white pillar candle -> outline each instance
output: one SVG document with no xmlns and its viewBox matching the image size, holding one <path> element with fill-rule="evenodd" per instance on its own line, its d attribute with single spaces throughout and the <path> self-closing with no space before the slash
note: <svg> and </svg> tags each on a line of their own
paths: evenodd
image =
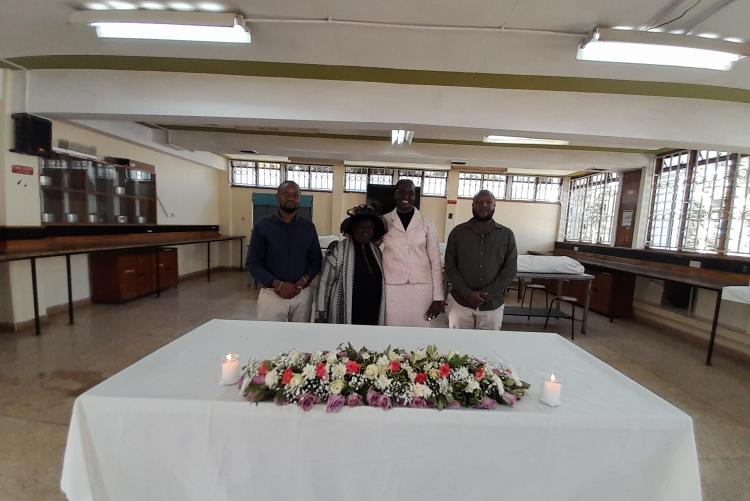
<svg viewBox="0 0 750 501">
<path fill-rule="evenodd" d="M 239 356 L 234 353 L 227 353 L 222 361 L 221 374 L 221 385 L 231 385 L 237 383 L 240 377 Z"/>
<path fill-rule="evenodd" d="M 543 390 L 541 398 L 542 402 L 550 406 L 560 406 L 562 381 L 559 375 L 551 374 L 543 379 Z"/>
</svg>

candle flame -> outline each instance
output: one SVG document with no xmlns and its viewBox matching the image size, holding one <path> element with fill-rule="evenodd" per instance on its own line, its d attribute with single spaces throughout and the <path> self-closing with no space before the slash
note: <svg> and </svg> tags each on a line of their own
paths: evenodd
<svg viewBox="0 0 750 501">
<path fill-rule="evenodd" d="M 232 354 L 227 354 L 226 353 L 225 358 L 227 361 L 231 361 L 232 359 Z"/>
<path fill-rule="evenodd" d="M 553 374 L 552 373 L 550 379 L 552 382 L 556 381 L 555 375 Z"/>
</svg>

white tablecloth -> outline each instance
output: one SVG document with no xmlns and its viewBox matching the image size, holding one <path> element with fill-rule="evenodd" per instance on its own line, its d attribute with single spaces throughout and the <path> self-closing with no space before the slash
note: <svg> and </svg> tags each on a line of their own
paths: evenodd
<svg viewBox="0 0 750 501">
<path fill-rule="evenodd" d="M 691 417 L 559 336 L 546 333 L 493 332 L 276 323 L 214 320 L 187 334 L 80 396 L 75 402 L 60 485 L 71 500 L 323 500 L 467 499 L 558 500 L 645 500 L 694 501 L 702 499 Z M 355 346 L 382 348 L 389 345 L 413 348 L 436 342 L 441 350 L 453 349 L 489 357 L 501 357 L 538 391 L 544 371 L 553 370 L 565 376 L 562 407 L 549 408 L 538 401 L 538 393 L 531 393 L 514 408 L 500 407 L 494 411 L 345 408 L 338 414 L 326 414 L 324 404 L 305 414 L 296 406 L 256 405 L 243 401 L 236 388 L 218 386 L 221 355 L 237 351 L 243 360 L 250 356 L 265 357 L 290 348 L 313 351 L 351 340 Z"/>
<path fill-rule="evenodd" d="M 722 299 L 724 300 L 748 304 L 750 304 L 750 286 L 728 286 L 723 288 L 722 293 Z"/>
</svg>

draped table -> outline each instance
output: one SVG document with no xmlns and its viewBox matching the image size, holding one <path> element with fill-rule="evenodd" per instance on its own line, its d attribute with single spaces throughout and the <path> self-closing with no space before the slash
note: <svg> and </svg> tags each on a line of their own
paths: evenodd
<svg viewBox="0 0 750 501">
<path fill-rule="evenodd" d="M 686 414 L 558 335 L 544 333 L 498 332 L 213 320 L 190 332 L 81 395 L 74 404 L 60 485 L 70 500 L 294 500 L 473 499 L 566 500 L 701 500 L 701 492 L 692 421 Z M 221 356 L 229 352 L 240 353 L 240 359 L 269 357 L 292 348 L 307 351 L 331 349 L 347 341 L 379 350 L 389 345 L 411 349 L 436 343 L 441 351 L 455 350 L 509 363 L 521 378 L 533 384 L 530 393 L 513 408 L 501 406 L 492 411 L 462 410 L 347 408 L 336 414 L 327 414 L 323 404 L 306 413 L 294 405 L 252 404 L 242 399 L 236 387 L 219 386 Z M 543 373 L 553 371 L 565 376 L 561 407 L 549 408 L 538 400 Z"/>
</svg>

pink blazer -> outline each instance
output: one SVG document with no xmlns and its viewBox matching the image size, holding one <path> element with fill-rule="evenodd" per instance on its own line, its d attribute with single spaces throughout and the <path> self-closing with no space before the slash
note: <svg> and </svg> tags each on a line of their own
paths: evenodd
<svg viewBox="0 0 750 501">
<path fill-rule="evenodd" d="M 384 216 L 388 226 L 388 230 L 383 240 L 383 260 L 384 280 L 387 285 L 413 284 L 432 284 L 433 300 L 444 300 L 442 266 L 439 251 L 439 239 L 435 226 L 424 219 L 419 210 L 415 209 L 415 213 L 408 226 L 408 230 L 404 230 L 403 224 L 394 210 Z"/>
</svg>

